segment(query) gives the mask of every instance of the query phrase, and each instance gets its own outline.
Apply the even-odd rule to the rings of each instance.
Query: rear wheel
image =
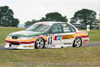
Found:
[[[45,42],[42,38],[38,38],[35,43],[35,48],[40,49],[41,49],[45,47]]]
[[[74,40],[73,47],[81,47],[82,46],[82,42],[81,38],[77,38]]]

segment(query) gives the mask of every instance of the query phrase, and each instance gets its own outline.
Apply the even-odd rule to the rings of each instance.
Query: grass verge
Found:
[[[91,30],[89,33],[90,42],[100,42],[100,30]]]
[[[43,66],[42,63],[63,63],[61,62],[68,63],[73,63],[73,62],[77,63],[84,62],[91,63],[95,63],[99,64],[100,60],[100,47],[81,47],[79,48],[69,48],[53,49],[43,49],[27,50],[0,50],[0,67],[19,67],[17,66],[13,66],[12,62],[15,63],[19,63],[19,62],[23,63],[28,62],[34,62],[38,63],[33,67],[51,67],[49,66]],[[71,66],[72,67],[83,67],[85,66],[81,66]],[[55,65],[54,67],[59,67]],[[100,66],[94,66],[96,67],[100,67]],[[65,66],[65,67],[69,67],[69,66]],[[90,66],[88,67],[92,67],[93,66]],[[26,67],[28,67],[27,65]],[[87,66],[84,67],[87,67]]]
[[[9,27],[10,28],[6,27],[0,27],[0,44],[5,44],[5,39],[7,36],[9,34],[13,32],[24,30],[26,28],[21,28]]]

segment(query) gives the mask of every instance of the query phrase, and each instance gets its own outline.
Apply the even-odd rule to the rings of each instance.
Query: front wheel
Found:
[[[42,38],[38,38],[35,43],[35,48],[40,49],[41,49],[45,47],[45,42]]]
[[[81,38],[77,38],[74,40],[73,47],[81,47],[82,46],[82,42]]]

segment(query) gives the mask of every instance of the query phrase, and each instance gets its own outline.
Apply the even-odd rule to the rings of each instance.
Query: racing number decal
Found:
[[[52,44],[52,36],[48,36],[47,40],[47,44],[50,45]]]

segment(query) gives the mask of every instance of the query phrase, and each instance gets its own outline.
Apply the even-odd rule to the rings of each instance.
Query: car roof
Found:
[[[64,22],[54,21],[45,21],[41,22],[37,22],[37,24],[43,24],[52,25],[56,23],[66,23],[68,22]]]

